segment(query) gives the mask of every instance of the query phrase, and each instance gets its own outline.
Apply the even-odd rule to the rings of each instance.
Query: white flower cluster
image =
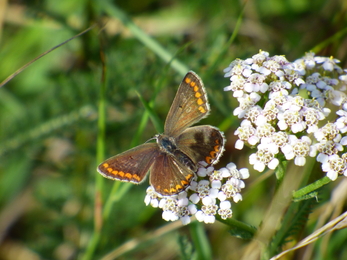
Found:
[[[236,203],[242,200],[241,191],[246,185],[242,180],[249,177],[249,171],[245,168],[238,170],[235,164],[229,163],[226,167],[216,170],[211,166],[206,168],[201,166],[197,172],[197,179],[191,182],[187,190],[176,195],[170,196],[162,196],[154,191],[153,186],[147,187],[147,194],[145,198],[145,204],[154,207],[160,207],[163,211],[162,216],[165,221],[175,221],[180,219],[184,225],[189,224],[193,215],[198,221],[208,223],[214,223],[216,213],[223,219],[232,218],[231,200]]]
[[[347,141],[347,96],[345,92],[347,88],[347,71],[340,68],[337,64],[338,60],[331,58],[315,56],[311,51],[302,58],[290,63],[284,56],[269,56],[268,52],[260,51],[259,53],[245,60],[236,59],[224,71],[226,77],[230,77],[230,85],[224,88],[225,91],[232,91],[234,97],[239,101],[239,106],[234,110],[234,114],[243,120],[235,133],[238,137],[235,147],[240,150],[246,145],[257,147],[257,151],[250,156],[250,164],[257,170],[261,172],[267,167],[274,170],[279,163],[278,156],[281,152],[287,160],[293,160],[296,165],[301,166],[305,164],[307,156],[315,157],[322,165],[322,169],[332,181],[340,175],[347,175],[347,156],[345,152]],[[331,108],[336,106],[336,116],[332,117]]]

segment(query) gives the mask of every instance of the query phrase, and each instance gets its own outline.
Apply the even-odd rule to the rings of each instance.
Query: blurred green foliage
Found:
[[[30,60],[95,23],[100,25],[91,31],[59,48],[37,61],[0,89],[0,259],[98,259],[132,239],[140,239],[134,249],[122,251],[121,259],[188,259],[187,254],[195,257],[189,226],[177,229],[161,236],[154,235],[144,236],[167,224],[161,217],[161,211],[145,206],[143,201],[147,184],[129,187],[124,196],[113,203],[109,217],[103,224],[94,249],[87,253],[94,233],[95,197],[100,191],[103,204],[107,200],[115,182],[102,178],[102,186],[96,186],[97,171],[96,148],[98,130],[98,106],[102,86],[106,83],[106,120],[105,157],[114,155],[150,138],[157,133],[149,120],[139,134],[138,128],[145,111],[136,93],[140,93],[144,100],[153,101],[153,108],[163,123],[182,76],[128,30],[118,17],[112,16],[104,8],[105,2],[118,7],[126,14],[147,34],[155,39],[167,52],[201,76],[209,94],[212,114],[202,122],[217,126],[231,118],[223,127],[228,141],[220,167],[233,160],[239,168],[248,166],[247,153],[235,152],[233,134],[239,122],[232,114],[234,107],[231,97],[222,91],[229,81],[223,78],[223,69],[236,58],[247,58],[262,49],[273,55],[285,55],[291,61],[314,49],[320,55],[333,56],[341,60],[341,67],[347,68],[346,5],[344,0],[290,1],[269,0],[241,2],[233,0],[171,1],[148,0],[144,1],[66,1],[43,0],[39,1],[9,1],[0,13],[1,29],[0,62],[0,80],[4,79]],[[234,218],[256,226],[261,223],[272,198],[276,180],[274,176],[255,183],[260,174],[253,172],[247,184],[244,201],[233,206]],[[249,242],[230,236],[227,226],[217,223],[206,227],[213,259],[240,259],[245,256]],[[343,259],[347,257],[347,250],[341,251],[347,239],[345,230],[332,235],[325,243],[325,251],[317,245],[313,248],[312,259]],[[307,227],[295,239],[302,238],[311,233],[319,216],[319,207],[312,215]],[[331,184],[321,191],[321,206],[328,200],[335,186]],[[232,45],[227,44],[243,11],[241,26]],[[107,76],[102,80],[103,66]],[[101,61],[100,52],[105,58],[105,64]],[[138,133],[140,141],[134,138]]]

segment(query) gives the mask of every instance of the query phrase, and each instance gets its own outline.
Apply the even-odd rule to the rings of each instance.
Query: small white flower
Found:
[[[243,141],[239,139],[239,140],[236,141],[235,145],[235,149],[242,150],[244,146],[244,141]]]
[[[264,171],[266,166],[263,162],[258,159],[256,154],[255,153],[251,155],[250,154],[249,161],[249,162],[252,166],[253,164],[254,169],[260,172],[263,172]]]
[[[196,219],[200,222],[203,222],[205,217],[205,214],[200,210],[198,210],[195,215]]]
[[[200,200],[200,198],[198,194],[196,193],[192,194],[189,198],[190,202],[191,201],[195,204],[197,204]]]
[[[218,213],[221,217],[223,219],[231,218],[232,216],[232,210],[230,209],[220,209],[219,208]]]
[[[343,137],[340,141],[340,143],[342,146],[346,146],[347,144],[347,136]]]
[[[182,198],[178,200],[178,203],[177,201],[178,206],[183,207],[183,206],[187,206],[189,202],[188,198],[184,197],[186,198]]]
[[[239,170],[241,177],[241,179],[245,179],[249,178],[250,174],[249,175],[249,170],[247,168],[243,168]]]
[[[201,166],[198,170],[197,175],[200,177],[205,177],[207,175],[207,171],[206,168],[202,167]]]
[[[198,184],[194,179],[193,181],[191,181],[189,189],[193,191],[196,191]]]
[[[214,198],[217,198],[219,191],[219,187],[218,189],[216,188],[212,188],[211,190],[210,188],[209,197],[216,199]],[[221,185],[220,186],[221,188]]]
[[[303,166],[306,162],[306,158],[307,156],[311,156],[311,157],[315,156],[315,147],[310,145],[312,142],[310,138],[306,136],[304,136],[300,139],[293,135],[291,135],[287,138],[289,138],[289,143],[281,148],[281,149],[287,160],[290,160],[294,158],[294,163],[299,166]]]
[[[230,201],[222,201],[220,204],[220,209],[230,209],[231,208],[231,204]]]
[[[253,164],[254,169],[260,172],[263,172],[264,171],[266,166],[265,163],[264,163],[260,160],[258,158],[257,154],[253,153],[255,154],[250,155],[249,160],[249,162],[252,166]]]
[[[337,106],[341,106],[342,104],[346,99],[346,94],[338,90],[330,89],[325,92],[326,99],[327,98],[333,105]]]
[[[208,224],[213,224],[215,221],[215,216],[213,215],[205,215],[204,220],[205,223]]]
[[[211,186],[213,190],[214,189],[218,190],[221,186],[222,185],[220,180],[214,180],[211,182]]]
[[[186,225],[190,223],[191,221],[190,217],[188,216],[184,216],[180,218],[181,221],[183,225]]]
[[[316,132],[315,131],[314,135],[317,140],[317,141],[326,140],[332,140],[336,138],[339,133],[339,131],[336,125],[332,123],[328,123],[322,127]]]
[[[225,201],[227,198],[227,196],[224,192],[220,191],[219,192],[217,198],[221,201]]]
[[[316,63],[314,59],[315,55],[315,53],[311,52],[305,53],[305,56],[303,58],[303,60],[308,70],[309,69],[313,69],[316,65]]]
[[[242,195],[239,193],[238,193],[234,195],[233,198],[234,202],[237,203],[240,201],[242,201]]]
[[[336,127],[340,132],[341,133],[346,133],[347,131],[347,111],[341,110],[340,110],[335,113],[338,115],[339,115],[335,123]]]
[[[240,127],[235,131],[235,135],[237,135],[238,136],[240,141],[245,142],[246,142],[252,145],[256,144],[259,140],[259,139],[256,135],[256,129],[252,126],[250,121],[246,120],[243,120]]]
[[[220,181],[224,178],[223,175],[224,174],[226,174],[228,172],[226,168],[222,168],[218,170],[213,170],[213,172],[212,172],[208,175],[209,177],[209,179],[211,183],[212,188],[214,188],[217,186],[212,186],[212,183],[215,181],[219,181],[220,184]]]
[[[196,205],[194,204],[190,204],[188,207],[188,211],[189,211],[191,215],[195,215],[198,210],[197,209]]]
[[[214,167],[212,166],[208,166],[210,167],[207,167],[206,171],[208,176],[210,176],[214,171]]]
[[[306,158],[302,156],[296,156],[294,160],[294,164],[298,166],[304,166],[306,162]]]
[[[163,219],[167,221],[175,221],[179,219],[179,218],[174,212],[170,211],[163,211],[162,216]]]
[[[214,201],[212,197],[207,196],[203,198],[202,199],[202,203],[205,205],[210,205],[214,203]]]
[[[159,206],[159,202],[160,196],[159,194],[155,192],[154,188],[151,186],[149,186],[146,191],[146,195],[147,194],[144,201],[147,206],[150,204],[152,207],[157,208]]]
[[[327,162],[329,158],[329,155],[321,153],[320,152],[316,158],[317,161],[322,163],[323,164]]]
[[[210,182],[207,180],[202,180],[198,182],[198,186],[197,186],[196,190],[200,197],[201,198],[203,198],[209,195],[210,185],[209,187]]]
[[[288,144],[288,137],[287,133],[279,131],[279,132],[274,133],[271,137],[272,144],[277,146],[278,148],[283,147],[287,144]]]
[[[254,169],[260,172],[264,171],[265,167],[269,164],[272,166],[278,164],[277,160],[274,156],[276,155],[265,145],[262,144],[258,145],[258,148],[257,152],[249,156],[249,162],[252,166],[253,164]],[[276,146],[271,146],[274,147]]]
[[[227,169],[229,168],[224,168],[224,167],[219,170],[220,173],[223,178],[227,178],[231,176],[231,174],[229,170]]]
[[[257,126],[256,131],[256,136],[260,139],[264,138],[265,137],[271,137],[275,132],[276,131],[275,128],[268,123],[264,123],[264,124]]]
[[[269,162],[267,166],[270,167],[268,168],[273,170],[276,169],[279,164],[279,160],[276,158],[275,158]]]
[[[324,163],[322,165],[322,170],[325,172],[327,172],[327,177],[329,177],[333,181],[337,179],[338,175],[346,175],[347,173],[347,166],[345,160],[341,158],[336,154],[329,156],[328,160]]]

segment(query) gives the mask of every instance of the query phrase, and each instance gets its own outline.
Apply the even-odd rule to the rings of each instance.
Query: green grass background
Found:
[[[222,167],[232,160],[239,168],[248,166],[249,150],[237,151],[233,148],[235,140],[234,132],[240,121],[231,114],[236,104],[230,92],[222,92],[230,80],[223,78],[223,70],[236,58],[248,58],[262,49],[273,55],[285,55],[291,62],[313,49],[318,55],[333,56],[341,60],[341,68],[347,68],[347,3],[343,0],[237,1],[233,0],[169,1],[148,0],[142,1],[92,1],[44,0],[40,1],[2,1],[0,45],[0,80],[4,79],[19,68],[42,53],[96,23],[92,30],[57,49],[37,61],[0,89],[0,259],[114,259],[106,256],[112,252],[120,259],[242,259],[248,259],[251,241],[230,236],[230,227],[219,222],[212,225],[194,224],[182,227],[178,223],[168,223],[161,219],[161,210],[145,206],[143,202],[148,181],[139,186],[116,183],[101,177],[96,171],[96,166],[102,159],[119,153],[145,141],[160,131],[179,84],[187,70],[194,70],[203,80],[209,96],[212,112],[202,123],[218,126],[224,131],[227,139],[226,151],[218,167]],[[243,201],[233,205],[234,218],[256,227],[262,222],[273,198],[276,180],[272,174],[265,178],[251,169],[251,177],[247,180]],[[347,259],[347,231],[341,230],[315,244],[312,248],[299,251],[285,259]],[[321,209],[330,199],[336,185],[344,180],[340,179],[323,188],[305,226],[285,246],[290,246],[312,232],[322,213]],[[345,207],[345,197],[339,203],[341,212]],[[294,172],[300,175],[301,167]]]

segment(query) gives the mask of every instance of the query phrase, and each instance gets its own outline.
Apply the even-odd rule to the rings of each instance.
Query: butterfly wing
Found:
[[[158,145],[155,143],[145,143],[108,159],[99,165],[97,169],[99,173],[105,177],[110,179],[123,181],[127,182],[131,182],[137,184],[141,183],[144,179],[150,167],[153,163],[155,159],[160,153]]]
[[[210,110],[205,89],[204,88],[202,80],[200,79],[198,75],[191,71],[186,74],[186,75],[180,85],[176,95],[170,109],[165,122],[164,130],[165,134],[175,137],[179,135],[183,130],[207,116]]]
[[[185,154],[196,164],[201,161],[205,161],[209,165],[215,164],[219,159],[224,150],[225,139],[222,132],[220,132],[217,128],[207,125],[203,125],[199,126],[191,127],[186,129],[177,137],[176,142],[177,147]]]
[[[176,194],[186,189],[194,176],[194,172],[187,167],[181,163],[173,156],[169,154],[165,153],[160,153],[153,164],[150,170],[150,182],[156,192],[165,196],[168,196]]]

